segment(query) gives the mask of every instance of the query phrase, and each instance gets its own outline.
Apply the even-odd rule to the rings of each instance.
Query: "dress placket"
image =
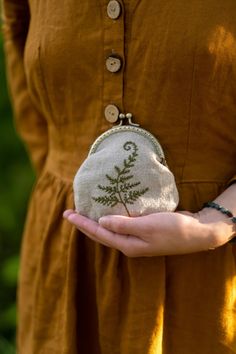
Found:
[[[103,99],[104,119],[102,124],[102,128],[107,129],[107,122],[114,123],[118,120],[119,113],[123,111],[123,85],[125,61],[124,48],[124,6],[122,1],[112,0],[109,1],[105,0],[101,0],[102,2],[103,19],[104,27],[104,71],[103,75],[104,79],[103,86]]]

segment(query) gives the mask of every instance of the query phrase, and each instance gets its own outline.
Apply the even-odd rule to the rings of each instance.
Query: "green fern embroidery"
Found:
[[[103,186],[99,184],[98,188],[106,193],[107,195],[96,197],[91,198],[98,203],[112,207],[116,206],[119,203],[123,205],[128,215],[130,215],[127,204],[133,204],[141,196],[146,193],[150,189],[147,187],[140,190],[132,190],[136,187],[142,183],[140,182],[133,182],[132,184],[130,180],[134,177],[131,173],[130,175],[131,170],[135,163],[138,156],[138,148],[136,144],[131,141],[127,141],[123,146],[124,151],[130,151],[132,148],[133,152],[128,156],[128,158],[123,160],[123,166],[119,167],[115,165],[114,168],[116,173],[116,177],[111,176],[107,174],[106,175],[107,180],[109,181],[110,185]]]

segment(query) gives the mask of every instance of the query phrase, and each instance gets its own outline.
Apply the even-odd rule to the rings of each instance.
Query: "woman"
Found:
[[[236,279],[235,246],[228,242],[235,234],[233,221],[218,210],[202,207],[203,203],[214,200],[236,214],[235,158],[236,152],[236,107],[235,103],[236,83],[236,5],[234,0],[221,1],[137,0],[106,0],[66,1],[4,0],[3,7],[5,44],[8,71],[17,127],[28,148],[38,176],[29,206],[22,247],[18,305],[19,314],[18,347],[20,354],[52,353],[73,354],[77,353],[90,354],[154,354],[236,354],[236,297],[235,293]],[[176,213],[155,214],[134,219],[116,216],[100,219],[100,225],[74,213],[72,186],[73,177],[87,154],[90,145],[99,134],[111,127],[110,121],[121,112],[131,112],[141,126],[157,136],[165,152],[168,164],[175,176],[180,196],[180,202]]]

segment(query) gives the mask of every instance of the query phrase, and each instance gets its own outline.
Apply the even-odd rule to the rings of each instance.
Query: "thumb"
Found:
[[[136,235],[138,230],[140,230],[140,217],[129,217],[118,215],[110,215],[108,216],[104,216],[100,218],[98,222],[103,227],[107,229],[116,233],[123,234],[127,234]]]

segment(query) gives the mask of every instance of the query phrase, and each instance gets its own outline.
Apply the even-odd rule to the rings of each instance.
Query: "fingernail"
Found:
[[[110,218],[109,216],[104,216],[100,218],[99,217],[98,223],[102,225],[103,225],[107,224]]]
[[[67,218],[73,213],[75,213],[75,211],[70,209],[69,210],[65,210],[63,213],[63,217],[66,218]]]

